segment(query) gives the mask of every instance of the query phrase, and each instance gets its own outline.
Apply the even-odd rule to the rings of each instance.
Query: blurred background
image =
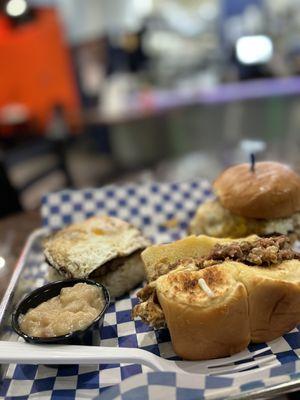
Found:
[[[177,181],[199,177],[211,180],[227,165],[248,160],[249,152],[257,152],[257,159],[274,159],[291,164],[296,170],[300,169],[299,149],[300,145],[300,4],[297,0],[40,0],[0,0],[0,218],[17,211],[38,209],[42,193],[65,188],[78,188],[130,181]]]

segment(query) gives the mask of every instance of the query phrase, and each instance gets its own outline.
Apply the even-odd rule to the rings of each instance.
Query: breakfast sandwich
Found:
[[[282,236],[263,238],[254,235],[243,239],[232,240],[211,238],[206,236],[192,236],[170,244],[150,246],[142,254],[149,283],[137,293],[141,303],[136,305],[133,311],[133,318],[139,317],[146,323],[156,328],[168,327],[175,353],[185,359],[192,360],[208,359],[229,356],[246,348],[250,342],[260,343],[272,340],[293,329],[300,321],[300,255],[292,249],[288,237]]]
[[[198,235],[204,234],[216,237],[226,237],[237,238],[255,234],[262,236],[277,234],[288,235],[293,242],[300,237],[300,177],[287,166],[276,162],[257,162],[252,170],[248,164],[241,164],[228,168],[214,181],[213,188],[217,198],[200,205],[189,227],[189,233]]]
[[[44,253],[46,260],[51,267],[50,279],[73,278],[88,278],[98,281],[106,286],[113,297],[120,296],[134,287],[144,279],[144,269],[140,255],[141,251],[149,245],[149,242],[137,228],[124,221],[113,217],[105,216],[96,216],[81,222],[73,224],[55,233],[46,239],[44,243]]]

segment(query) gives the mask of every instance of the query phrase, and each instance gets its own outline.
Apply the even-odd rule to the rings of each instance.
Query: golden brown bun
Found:
[[[157,284],[157,294],[159,302],[164,312],[175,352],[184,359],[193,360],[208,359],[227,356],[243,350],[250,343],[250,334],[247,295],[244,285],[237,281],[229,269],[221,267],[211,267],[198,271],[182,271],[175,273],[170,273],[158,279]],[[199,278],[204,278],[210,288],[215,294],[215,298],[208,297],[198,284]]]
[[[158,270],[160,271],[159,276],[170,271],[168,268],[171,264],[184,259],[192,259],[208,255],[216,244],[229,243],[236,240],[225,238],[221,239],[204,235],[197,236],[192,235],[171,243],[148,246],[141,254],[142,260],[144,264],[147,280],[150,282],[156,279]],[[257,235],[253,235],[243,239],[249,241],[258,239]],[[240,238],[236,241],[242,240]],[[164,266],[166,267],[164,272]]]
[[[222,173],[216,180],[213,185],[222,205],[233,213],[247,218],[266,219],[287,217],[300,210],[300,177],[287,166],[276,162],[258,162],[255,166],[255,171],[251,172],[249,164],[240,164],[229,168]]]
[[[250,320],[251,338],[252,342],[264,342],[272,340],[288,332],[296,326],[300,321],[300,260],[285,261],[280,264],[264,268],[260,267],[251,267],[241,264],[239,266],[240,273],[239,276],[240,281],[244,284],[248,293],[249,316]]]
[[[184,270],[171,272],[160,277],[156,283],[156,291],[159,302],[163,310],[171,336],[174,349],[176,353],[185,359],[196,360],[223,357],[241,351],[251,342],[264,342],[272,340],[293,329],[300,322],[300,260],[291,260],[269,267],[251,267],[238,262],[229,261],[197,271]],[[198,285],[199,278],[203,278],[213,293],[212,298]]]

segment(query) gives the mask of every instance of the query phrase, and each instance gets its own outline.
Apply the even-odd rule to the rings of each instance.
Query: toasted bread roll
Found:
[[[238,263],[240,272],[239,277],[240,281],[245,285],[248,295],[249,313],[251,336],[252,342],[264,342],[272,340],[288,332],[296,326],[300,321],[300,260],[290,260],[268,267],[249,267],[243,264]]]
[[[243,240],[222,240],[201,236],[187,238],[172,244],[151,247],[143,253],[147,260],[148,276],[153,277],[155,273],[159,275],[137,294],[142,303],[135,307],[133,315],[141,317],[143,321],[157,327],[166,323],[170,331],[173,346],[176,353],[185,359],[196,360],[228,356],[245,348],[251,342],[266,342],[281,336],[295,327],[300,321],[300,254],[292,249],[287,237],[279,236],[264,238],[252,236]],[[166,264],[168,260],[175,261],[175,266]],[[193,253],[189,252],[187,247],[192,244]],[[189,258],[181,258],[184,254],[184,250]],[[197,252],[203,257],[196,257]],[[203,242],[203,247],[197,248]],[[177,253],[177,246],[181,250]]]
[[[220,267],[211,267],[198,271],[181,271],[167,274],[158,279],[156,287],[158,300],[164,312],[175,352],[184,359],[191,360],[208,359],[225,356],[241,351],[250,343],[250,329],[249,325],[247,293],[244,285],[235,279],[235,268]],[[198,283],[202,277],[212,293],[204,291]]]

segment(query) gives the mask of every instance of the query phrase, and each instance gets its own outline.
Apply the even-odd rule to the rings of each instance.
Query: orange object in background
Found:
[[[39,132],[43,133],[54,107],[58,105],[63,107],[65,115],[70,126],[75,126],[79,125],[80,106],[69,50],[65,42],[57,13],[53,8],[35,9],[35,17],[32,21],[16,26],[10,25],[7,16],[0,15],[0,110],[8,106],[17,104],[26,107],[30,118]],[[0,134],[9,134],[11,129],[0,130]]]

